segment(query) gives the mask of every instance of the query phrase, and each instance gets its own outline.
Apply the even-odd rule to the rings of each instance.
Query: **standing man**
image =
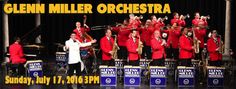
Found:
[[[173,59],[178,60],[179,58],[179,38],[181,35],[181,26],[178,26],[177,23],[173,23],[173,25],[169,28],[166,30],[163,31],[168,33],[167,46],[167,51],[168,55],[167,53],[167,58],[172,58],[170,59],[175,58]]]
[[[194,48],[193,45],[193,41],[191,37],[192,36],[192,32],[189,30],[187,29],[189,28],[184,28],[183,33],[179,40],[180,45],[179,49],[180,47],[180,55],[179,53],[180,65],[183,66],[191,66],[191,60],[193,57]]]
[[[112,51],[114,43],[114,39],[111,37],[112,33],[110,29],[108,29],[105,31],[105,36],[102,38],[101,38],[100,42],[100,46],[102,51],[102,64],[105,65],[111,66],[115,66],[114,58],[113,60],[112,57],[113,51]]]
[[[128,53],[129,65],[135,66],[139,66],[139,62],[140,56],[138,53],[138,46],[140,43],[138,42],[140,42],[139,38],[140,40],[138,33],[136,29],[133,29],[131,33],[130,38],[128,39],[126,43],[127,48],[129,55]]]
[[[74,74],[74,70],[76,70],[76,76],[80,76],[81,74],[81,68],[83,68],[83,66],[84,66],[80,56],[80,47],[92,46],[91,45],[91,44],[96,42],[96,40],[92,40],[91,42],[83,43],[82,43],[76,39],[76,33],[71,33],[70,38],[70,39],[65,42],[65,49],[68,50],[69,50],[69,54],[68,63],[69,65],[68,76],[72,76]],[[72,89],[72,85],[70,84],[67,85],[68,89]],[[79,88],[82,86],[79,84],[78,83],[77,88]]]
[[[160,35],[160,31],[155,30],[157,31],[154,32],[154,36],[151,41],[152,55],[152,60],[153,60],[151,64],[151,65],[156,66],[162,66],[166,65],[164,63],[166,54],[165,51],[166,41],[162,39]]]
[[[151,50],[151,44],[150,43],[152,35],[153,35],[154,29],[151,23],[151,20],[148,19],[146,22],[145,26],[143,26],[137,30],[141,33],[141,41],[142,41],[144,46],[142,54],[142,58],[144,58],[146,55],[147,59],[151,59],[151,53],[152,55]]]
[[[76,22],[76,27],[73,31],[76,35],[76,39],[80,41],[82,43],[83,42],[87,42],[92,41],[90,39],[86,39],[84,36],[85,33],[91,30],[89,28],[85,23],[83,28],[82,26],[81,28],[81,23],[80,22]]]
[[[140,20],[141,18],[134,15],[135,14],[130,14],[129,17],[130,18],[129,21],[129,27],[133,29],[137,29],[141,24],[142,22]]]
[[[220,38],[220,37],[217,36],[217,31],[215,30],[212,31],[212,36],[208,39],[207,44],[207,49],[209,53],[210,59],[209,63],[210,63],[211,66],[221,66],[222,64],[222,56],[221,47],[223,44],[223,43]]]
[[[128,54],[126,46],[126,42],[129,38],[129,33],[130,35],[131,31],[130,29],[132,29],[128,27],[129,22],[127,22],[129,21],[125,19],[123,22],[124,23],[120,26],[117,25],[116,27],[112,27],[112,31],[116,32],[118,34],[117,39],[118,42],[117,42],[120,49],[119,51],[118,49],[118,59],[122,59],[126,60],[126,63],[127,61],[127,56]]]
[[[9,46],[9,48],[10,60],[11,64],[19,64],[18,71],[19,69],[18,73],[21,75],[25,73],[24,70],[24,65],[26,61],[26,59],[24,57],[23,49],[20,43],[20,41],[21,41],[19,37],[17,37],[14,39],[14,43]],[[16,69],[13,69],[13,73],[16,73]]]

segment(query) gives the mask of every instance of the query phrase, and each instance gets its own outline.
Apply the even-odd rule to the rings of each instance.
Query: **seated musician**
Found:
[[[154,33],[154,36],[151,41],[152,55],[152,59],[153,59],[151,63],[152,66],[164,66],[164,60],[166,55],[165,51],[166,41],[162,39],[160,35],[160,31],[156,30]]]
[[[115,65],[114,59],[112,59],[112,57],[113,51],[112,51],[114,43],[114,39],[111,37],[112,33],[110,29],[108,29],[105,31],[105,36],[102,38],[101,38],[100,42],[100,46],[102,51],[102,65],[116,66]]]
[[[211,37],[208,39],[207,44],[207,49],[209,53],[210,58],[209,62],[210,66],[221,66],[222,64],[222,53],[221,48],[223,47],[221,47],[223,42],[221,40],[219,36],[217,36],[217,32],[218,31],[214,30],[213,29]]]
[[[128,55],[129,65],[135,66],[139,66],[139,62],[140,56],[138,53],[139,49],[138,50],[138,46],[140,42],[138,41],[140,41],[139,38],[140,40],[138,33],[136,29],[133,29],[130,35],[130,38],[127,40],[126,45],[128,51]]]
[[[184,28],[182,35],[179,40],[180,47],[180,51],[179,55],[180,63],[181,66],[191,66],[191,60],[193,57],[194,49],[193,45],[193,41],[191,37],[192,36],[192,32],[187,28]]]
[[[81,42],[87,42],[92,41],[84,38],[84,33],[88,32],[90,30],[88,26],[85,24],[84,23],[84,27],[81,27],[81,23],[80,22],[76,22],[76,27],[73,31],[75,34],[76,32],[76,39],[77,39]]]
[[[14,39],[14,43],[9,46],[9,48],[10,60],[11,64],[19,64],[18,71],[19,74],[24,74],[25,73],[24,70],[24,65],[26,61],[26,59],[24,57],[23,49],[20,43],[20,41],[21,41],[19,37],[17,37]],[[16,68],[13,68],[13,73],[16,73]]]

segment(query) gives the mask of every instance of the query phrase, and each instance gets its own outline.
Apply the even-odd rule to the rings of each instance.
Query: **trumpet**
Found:
[[[208,16],[201,16],[201,19],[205,18],[206,19],[210,19],[210,15],[206,15]]]
[[[182,19],[190,18],[190,15],[188,14],[184,15],[182,15],[181,14],[180,19]]]
[[[143,19],[143,15],[139,15],[141,16],[135,16],[135,19]]]
[[[159,20],[163,21],[168,20],[168,17],[166,16],[162,18],[160,17],[158,18],[158,22]]]

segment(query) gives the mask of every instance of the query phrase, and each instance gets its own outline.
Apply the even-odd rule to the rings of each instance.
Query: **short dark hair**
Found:
[[[174,16],[179,13],[175,12],[174,11],[173,16]]]
[[[20,37],[14,37],[14,42],[19,41],[20,41]]]
[[[107,28],[105,31],[105,33],[107,33],[109,29],[111,32],[111,29],[110,28]]]
[[[137,31],[137,29],[132,29],[132,33],[135,31]]]

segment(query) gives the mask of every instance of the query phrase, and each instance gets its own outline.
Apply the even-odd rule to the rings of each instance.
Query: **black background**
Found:
[[[210,15],[211,19],[208,21],[210,28],[210,30],[214,29],[218,30],[220,34],[224,36],[225,22],[225,4],[226,4],[225,0],[41,0],[41,3],[46,3],[44,4],[51,3],[91,3],[93,6],[93,14],[88,14],[87,17],[88,18],[87,23],[90,27],[100,25],[106,25],[113,24],[116,22],[122,22],[124,18],[128,18],[128,14],[101,14],[97,13],[96,8],[99,3],[115,3],[113,4],[122,3],[160,3],[164,5],[164,3],[170,3],[171,12],[177,12],[180,14],[190,14],[190,19],[186,19],[187,25],[190,26],[193,18],[193,14],[196,12],[200,12],[201,15]],[[47,46],[50,51],[55,49],[51,49],[54,43],[64,43],[68,39],[70,34],[75,27],[75,22],[78,21],[82,22],[83,18],[83,14],[48,14],[46,13],[41,15],[41,19],[42,31],[43,32],[42,36],[43,43]],[[20,37],[35,27],[35,14],[9,14],[9,34],[10,42],[11,44],[13,39],[16,35]],[[234,26],[235,20],[235,0],[232,0],[231,9],[231,48],[236,52],[235,48],[234,38],[236,38],[235,31],[235,24]],[[100,39],[104,35],[103,31],[90,31],[89,34],[91,34],[93,38]],[[9,0],[9,3],[34,3],[34,0]],[[157,17],[161,17],[168,16],[170,20],[173,14],[155,14]],[[153,14],[143,14],[145,20]],[[3,1],[1,0],[1,19],[2,17],[3,9],[2,5]],[[3,37],[2,29],[0,32],[1,38]],[[45,11],[49,11],[48,10],[47,4]],[[170,21],[169,20],[165,22],[167,25]],[[4,40],[0,39],[2,45]],[[2,28],[2,18],[0,27]],[[1,55],[2,53],[2,46],[1,49]]]

